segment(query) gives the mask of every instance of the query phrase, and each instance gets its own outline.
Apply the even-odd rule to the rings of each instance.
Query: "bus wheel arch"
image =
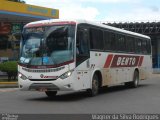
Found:
[[[100,71],[98,70],[96,71],[95,71],[92,77],[91,84],[91,88],[89,89],[87,89],[87,91],[89,95],[89,96],[93,97],[91,96],[96,96],[98,94],[99,90],[102,85],[102,75]]]
[[[136,68],[133,74],[133,76],[132,87],[137,88],[139,85],[140,75],[139,74],[139,70],[140,69]]]
[[[132,80],[131,82],[126,82],[125,84],[127,87],[136,88],[139,86],[139,79],[140,81],[139,73],[139,69],[137,67],[134,71],[132,77],[133,75]]]
[[[97,72],[93,73],[97,75],[99,84],[99,88],[102,87],[102,73],[99,71],[95,71]]]

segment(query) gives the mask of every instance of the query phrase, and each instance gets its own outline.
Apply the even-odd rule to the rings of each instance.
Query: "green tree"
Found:
[[[8,62],[0,63],[0,71],[5,72],[6,72],[8,76],[8,80],[14,79],[15,80],[17,76],[17,70],[18,72],[17,67],[17,61],[6,61]]]

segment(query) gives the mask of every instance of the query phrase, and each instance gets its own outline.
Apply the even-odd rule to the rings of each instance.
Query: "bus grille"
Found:
[[[31,81],[53,81],[57,79],[55,79],[28,79]]]
[[[66,67],[58,67],[60,68],[48,69],[34,69],[22,68],[24,71],[36,73],[43,73],[52,72],[56,72],[61,70],[65,68]]]
[[[34,83],[30,85],[32,86],[29,87],[29,90],[37,90],[41,88],[46,88],[49,92],[49,90],[53,91],[52,90],[56,91],[60,89],[55,85],[50,83]]]

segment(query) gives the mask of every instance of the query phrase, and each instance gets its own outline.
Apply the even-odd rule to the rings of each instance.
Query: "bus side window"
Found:
[[[106,50],[110,50],[111,52],[112,48],[112,45],[113,41],[111,39],[111,33],[107,31],[104,31],[104,39],[105,43],[104,48]]]
[[[151,44],[149,39],[147,39],[147,47],[146,45],[147,49],[147,54],[151,54]]]
[[[76,49],[76,51],[77,65],[78,65],[84,61],[89,58],[89,40],[88,29],[84,28],[78,28],[77,33]]]
[[[111,32],[110,35],[111,43],[111,47],[112,51],[116,51],[117,44],[116,41],[116,34],[113,32]]]
[[[76,44],[77,48],[77,53],[80,54],[86,55],[89,54],[88,40],[88,30],[86,29],[82,29],[82,27],[79,31],[78,29],[77,40],[77,46]]]
[[[135,41],[134,37],[128,36],[126,38],[126,48],[127,52],[134,53],[135,53]]]
[[[142,49],[141,51],[142,47],[141,39],[135,38],[135,43],[136,53],[138,54],[142,54]]]
[[[116,36],[116,50],[119,51],[126,51],[126,40],[124,35],[118,34]]]
[[[93,50],[104,50],[104,46],[103,35],[103,31],[100,29],[91,28],[90,31],[90,48]]]

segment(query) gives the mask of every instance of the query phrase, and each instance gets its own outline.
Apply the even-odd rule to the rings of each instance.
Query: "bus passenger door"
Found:
[[[80,86],[85,89],[88,85],[89,86],[90,81],[89,77],[90,79],[89,75],[90,77],[90,70],[89,72],[90,67],[90,63],[89,58],[90,58],[89,45],[89,32],[87,28],[79,26],[77,32],[76,50],[76,63],[77,77],[79,84],[78,88],[79,86],[80,88]]]

